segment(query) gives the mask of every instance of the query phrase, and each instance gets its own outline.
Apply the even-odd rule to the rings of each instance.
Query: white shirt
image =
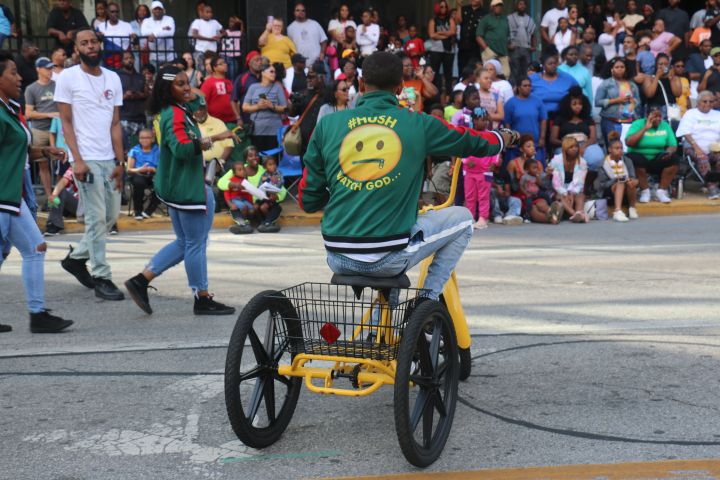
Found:
[[[362,56],[368,56],[377,50],[377,46],[380,36],[379,26],[374,23],[368,26],[363,25],[358,26],[356,32],[356,43],[360,48]]]
[[[193,21],[190,27],[190,35],[192,38],[192,31],[196,29],[199,36],[210,38],[220,35],[220,33],[223,28],[221,24],[215,19],[207,20],[198,18]],[[210,51],[217,52],[217,42],[213,41],[201,40],[195,40],[195,52],[201,52]]]
[[[572,38],[572,32],[569,28],[564,34],[558,29],[555,34],[552,38],[555,45],[558,51],[558,53],[562,53],[564,49],[570,46]]]
[[[306,57],[306,64],[310,66],[314,64],[318,59],[321,52],[321,43],[328,40],[324,30],[316,20],[307,19],[303,22],[294,21],[287,27],[287,35],[295,44],[299,53]]]
[[[65,69],[57,78],[54,96],[54,101],[71,105],[74,132],[76,136],[79,153],[85,161],[91,160],[98,161],[114,161],[115,157],[111,137],[111,126],[115,108],[123,105],[123,92],[120,78],[115,72],[101,67],[101,76],[96,76],[85,73],[79,64]],[[69,160],[74,161],[70,153]]]
[[[690,134],[701,150],[707,154],[710,150],[710,144],[716,142],[720,142],[720,128],[717,127],[720,125],[720,111],[711,110],[707,113],[702,113],[698,108],[691,108],[683,116],[676,132],[677,137],[681,137]]]
[[[152,16],[144,20],[141,27],[142,36],[148,36],[152,34],[156,37],[156,41],[147,43],[150,50],[150,58],[159,62],[164,62],[169,61],[175,58],[173,37],[175,33],[175,23],[173,18],[165,14],[160,21],[156,21]]]
[[[511,84],[506,80],[499,79],[493,82],[491,90],[497,92],[502,100],[505,105],[514,95],[513,89]]]
[[[616,57],[624,57],[624,49],[621,43],[616,49],[616,40],[615,36],[606,33],[602,33],[598,38],[598,44],[601,45],[604,50],[605,57],[608,61]]]
[[[544,15],[541,22],[541,27],[548,28],[548,34],[550,39],[553,39],[557,29],[559,19],[563,17],[568,19],[568,9],[566,8],[562,10],[556,8],[547,11]]]
[[[102,22],[97,25],[97,30],[106,37],[127,37],[125,38],[112,38],[107,41],[114,44],[119,49],[128,50],[130,46],[130,41],[129,37],[134,33],[130,23],[119,20],[117,24],[113,25],[108,21]]]
[[[351,20],[340,21],[336,19],[331,19],[328,25],[328,32],[335,31],[337,36],[343,41],[345,37],[345,29],[349,26],[353,26],[357,31],[357,26],[355,22]]]

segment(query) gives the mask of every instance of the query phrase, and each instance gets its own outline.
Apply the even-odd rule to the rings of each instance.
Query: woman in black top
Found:
[[[663,119],[668,121],[667,112],[667,105],[672,105],[676,103],[676,97],[682,95],[682,84],[679,78],[675,76],[673,69],[670,66],[670,59],[666,54],[660,53],[656,58],[656,74],[653,76],[646,76],[642,90],[646,98],[646,104],[647,110],[656,107],[661,109]]]
[[[581,87],[573,86],[559,104],[556,120],[550,131],[550,142],[557,155],[560,151],[563,139],[569,136],[573,137],[578,141],[580,148],[580,155],[587,161],[589,171],[596,171],[602,164],[604,157],[604,152],[597,142],[597,130],[591,115],[591,107],[588,99],[584,95]]]

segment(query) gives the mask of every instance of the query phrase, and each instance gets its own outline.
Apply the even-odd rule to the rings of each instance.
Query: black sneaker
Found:
[[[244,223],[235,225],[229,227],[229,231],[234,234],[249,234],[253,233],[253,227],[247,222]],[[259,229],[258,227],[258,231],[260,231]]]
[[[75,323],[71,320],[66,320],[51,314],[46,310],[38,313],[30,313],[30,331],[33,333],[57,333],[65,329]]]
[[[276,233],[280,231],[281,227],[275,222],[266,222],[261,224],[257,227],[258,232],[265,233]]]
[[[70,251],[66,257],[61,262],[62,268],[72,275],[84,286],[91,289],[95,287],[95,283],[86,266],[87,259],[81,260],[69,258],[73,250],[73,246],[69,247]]]
[[[111,280],[97,277],[92,277],[95,284],[95,296],[106,300],[119,301],[125,299],[124,295]]]
[[[196,296],[194,302],[194,308],[193,310],[195,315],[230,315],[235,313],[235,308],[227,306],[218,302],[214,301],[212,296]]]
[[[149,303],[148,288],[155,288],[149,286],[149,282],[142,274],[138,274],[125,282],[124,284],[131,298],[137,305],[141,309],[148,314],[152,314],[153,312]]]
[[[118,235],[119,231],[117,225],[117,223],[114,223],[109,232],[109,235],[114,236]]]
[[[54,236],[58,234],[63,230],[53,224],[49,223],[46,226],[46,231],[44,232],[44,236]]]
[[[12,331],[12,327],[8,325],[0,324],[0,333],[3,333]]]

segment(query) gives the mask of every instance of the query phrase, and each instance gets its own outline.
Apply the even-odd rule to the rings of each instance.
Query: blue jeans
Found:
[[[470,242],[473,230],[473,217],[469,210],[463,207],[450,207],[445,209],[428,212],[418,216],[416,223],[411,229],[410,243],[404,250],[392,252],[376,262],[369,263],[355,260],[336,252],[328,252],[327,261],[330,268],[334,273],[349,275],[362,275],[372,277],[392,277],[402,274],[429,256],[435,254],[429,268],[424,287],[430,291],[429,297],[437,300],[456,265]]]
[[[12,246],[18,249],[22,257],[22,279],[25,291],[28,309],[31,314],[44,311],[44,260],[45,252],[38,251],[38,246],[44,244],[44,239],[25,201],[21,200],[20,215],[12,215],[8,213],[0,212],[0,236]],[[0,258],[0,267],[5,259]]]
[[[491,196],[493,214],[493,218],[498,216],[502,217],[506,215],[509,216],[520,216],[522,203],[519,198],[512,196],[504,198],[500,198],[496,196],[493,189]]]
[[[241,217],[245,218],[243,213],[243,209],[246,208],[248,212],[252,211],[254,207],[253,203],[247,200],[238,197],[231,200],[231,203],[237,207]]]
[[[212,227],[215,208],[215,202],[212,189],[206,185],[206,211],[185,211],[170,207],[169,212],[176,239],[158,251],[146,267],[157,276],[184,260],[189,287],[196,293],[200,291],[207,291],[208,287],[206,249],[207,251],[208,233]]]
[[[85,161],[93,175],[93,182],[77,182],[78,191],[84,208],[85,232],[81,240],[70,255],[71,259],[84,260],[90,259],[91,275],[97,278],[111,279],[111,270],[106,258],[106,235],[117,220],[120,209],[121,195],[119,191],[115,190],[115,181],[109,178],[115,166],[114,161]]]
[[[30,171],[29,169],[25,169],[23,177],[23,198],[33,218],[36,219],[38,206],[37,201],[33,187]],[[11,250],[12,246],[11,242],[0,233],[0,266],[3,260],[8,256]]]
[[[601,131],[606,149],[608,144],[608,134],[614,131],[618,133],[618,134],[622,134],[622,128],[623,124],[612,121],[604,117],[601,117]]]

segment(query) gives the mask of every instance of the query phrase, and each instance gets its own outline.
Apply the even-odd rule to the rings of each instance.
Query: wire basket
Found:
[[[396,358],[404,328],[417,301],[428,294],[426,289],[398,289],[398,301],[392,301],[392,306],[379,304],[374,291],[368,287],[356,293],[351,286],[307,282],[281,291],[279,295],[272,297],[292,304],[278,315],[274,315],[276,342],[292,354],[308,354],[328,356],[337,356],[378,360],[392,360]]]

